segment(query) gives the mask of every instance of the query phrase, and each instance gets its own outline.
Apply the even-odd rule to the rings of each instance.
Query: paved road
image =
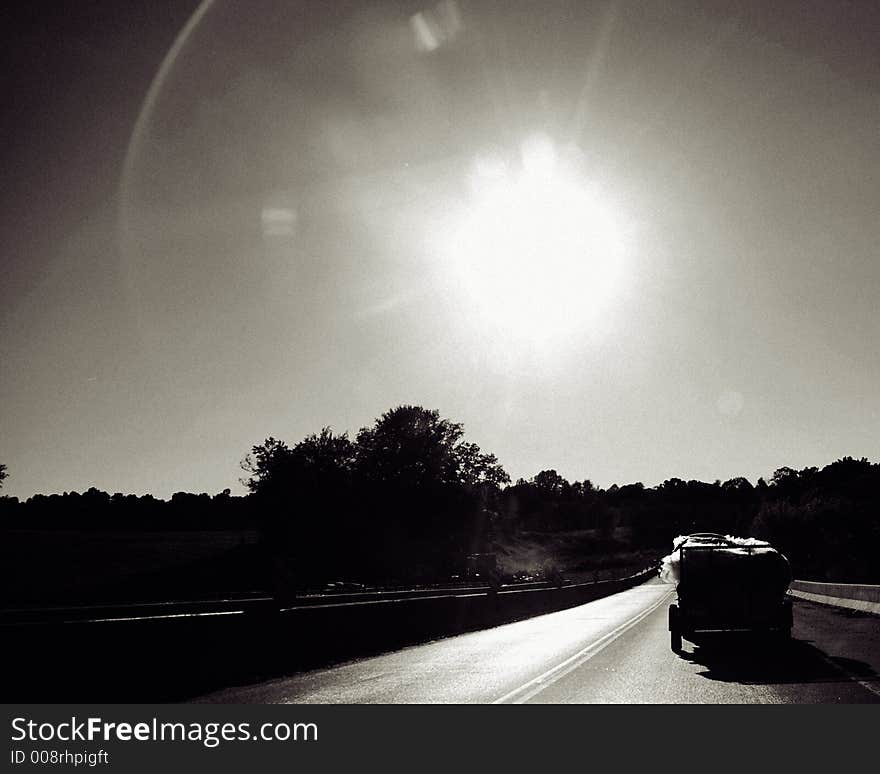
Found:
[[[200,699],[207,702],[380,703],[830,703],[880,702],[880,618],[809,603],[796,602],[794,641],[782,650],[742,637],[698,649],[688,642],[681,657],[670,652],[665,611],[674,594],[668,586],[655,581],[572,609],[412,647],[400,651],[256,685],[225,690]]]

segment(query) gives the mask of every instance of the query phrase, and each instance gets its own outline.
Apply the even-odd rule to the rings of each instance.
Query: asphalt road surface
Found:
[[[679,656],[670,651],[666,609],[675,596],[671,587],[654,580],[635,588],[567,610],[407,648],[395,652],[251,686],[232,688],[200,698],[201,702],[314,703],[880,703],[880,617],[795,600],[793,641],[778,647],[754,637],[729,635],[701,648],[685,641],[685,652]]]

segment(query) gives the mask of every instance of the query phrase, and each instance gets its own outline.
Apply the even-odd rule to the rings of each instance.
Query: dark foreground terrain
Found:
[[[665,610],[672,597],[670,587],[651,580],[637,587],[564,610],[473,631],[466,620],[460,621],[461,634],[439,638],[432,621],[415,618],[407,631],[385,625],[390,606],[360,606],[342,624],[321,630],[265,611],[195,618],[21,627],[3,633],[7,645],[2,676],[7,702],[198,700],[228,702],[375,702],[794,703],[880,702],[880,618],[796,600],[793,641],[784,647],[746,636],[724,637],[697,647],[688,642],[681,657],[670,652]]]

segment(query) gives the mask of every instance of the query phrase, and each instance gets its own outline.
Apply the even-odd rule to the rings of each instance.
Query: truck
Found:
[[[680,538],[671,557],[677,557],[677,601],[669,606],[668,616],[671,650],[681,653],[683,638],[699,644],[705,634],[732,632],[759,632],[768,634],[779,641],[790,640],[793,621],[791,599],[788,591],[791,580],[790,566],[785,556],[764,541],[737,538],[711,533],[696,533]]]

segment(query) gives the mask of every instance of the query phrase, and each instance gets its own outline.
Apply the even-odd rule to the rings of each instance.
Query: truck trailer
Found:
[[[710,533],[696,533],[681,538],[671,556],[676,570],[673,577],[677,582],[677,602],[669,606],[668,617],[671,648],[676,653],[681,652],[683,639],[694,642],[711,633],[736,632],[759,632],[769,634],[781,641],[790,639],[793,620],[791,600],[788,591],[791,580],[790,566],[786,558],[766,542],[750,539],[741,539]]]

